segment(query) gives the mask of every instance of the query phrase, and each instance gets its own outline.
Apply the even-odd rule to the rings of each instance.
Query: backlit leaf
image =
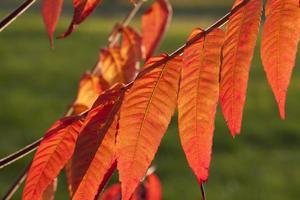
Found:
[[[130,90],[125,96],[124,101],[121,107],[118,136],[117,137],[117,153],[119,176],[120,181],[122,184],[122,200],[128,200],[131,196],[144,176],[154,157],[161,140],[167,128],[176,105],[177,96],[181,65],[181,58],[176,58],[171,61],[156,68],[136,80]],[[154,63],[166,58],[167,54],[150,59],[145,66],[146,69]]]
[[[108,87],[104,82],[99,76],[92,75],[88,73],[85,73],[81,79],[79,83],[79,86],[77,96],[73,104],[74,112],[74,113],[78,114],[91,108],[91,107],[99,95]]]
[[[41,200],[54,200],[55,194],[57,187],[57,178],[55,178],[52,182],[46,189],[43,194]]]
[[[142,19],[142,31],[143,43],[145,47],[145,52],[144,56],[145,60],[147,60],[151,57],[158,46],[164,35],[167,29],[172,17],[172,8],[168,0],[154,0],[154,1],[150,8],[143,14]]]
[[[208,176],[210,163],[211,159],[212,145],[216,109],[219,95],[219,75],[220,67],[221,49],[224,39],[224,32],[220,29],[216,29],[184,50],[183,59],[183,66],[182,70],[178,102],[179,128],[179,133],[182,146],[189,164],[197,178],[199,184],[207,180]],[[200,34],[203,30],[197,29],[192,32],[189,38],[193,38],[196,34]]]
[[[69,26],[68,30],[62,35],[58,38],[64,38],[71,34],[75,29],[77,25],[78,25],[86,19],[86,17],[88,17],[102,1],[103,0],[73,0],[74,12],[73,18],[71,23]]]
[[[261,57],[268,81],[272,89],[279,108],[281,118],[285,119],[285,109],[286,95],[295,62],[297,47],[299,41],[300,31],[300,13],[299,0],[268,0],[266,7],[266,19],[263,30],[261,48]]]
[[[70,163],[69,163],[67,176],[69,184],[69,190],[72,196],[74,195],[78,187],[85,184],[94,184],[89,186],[90,190],[82,191],[87,188],[79,188],[77,199],[81,199],[81,192],[97,192],[97,189],[101,183],[101,178],[104,179],[105,174],[109,169],[114,161],[114,146],[107,146],[115,142],[114,135],[115,123],[112,124],[114,117],[118,110],[121,99],[121,85],[116,85],[116,86],[100,95],[94,104],[91,111],[88,114],[80,131],[73,157]],[[93,180],[90,179],[90,173],[95,173],[95,164],[99,164],[99,169]],[[98,160],[100,156],[105,156],[101,162]],[[97,152],[98,149],[101,152]],[[90,181],[96,181],[91,183]]]
[[[240,132],[242,120],[243,110],[245,102],[249,74],[251,62],[260,24],[262,8],[262,0],[252,0],[234,14],[230,18],[227,26],[225,40],[222,52],[223,56],[221,71],[220,96],[220,102],[223,114],[229,128],[233,136],[234,136]],[[233,8],[240,4],[244,0],[236,0],[234,4]]]
[[[47,31],[50,41],[52,48],[53,46],[53,35],[55,31],[59,18],[60,17],[63,3],[63,0],[43,0],[42,5],[42,12],[43,18]]]
[[[143,45],[142,44],[142,39],[139,33],[136,32],[133,28],[129,27],[126,27],[122,28],[122,35],[123,37],[121,47],[121,54],[125,62],[124,72],[126,77],[125,77],[127,82],[131,81],[135,78],[137,73],[139,69],[139,62],[142,58]]]
[[[95,154],[90,163],[87,170],[78,187],[73,197],[73,200],[85,200],[94,199],[99,189],[99,187],[105,177],[106,174],[109,170],[114,164],[116,160],[115,149],[116,151],[115,145],[117,130],[118,119],[118,115],[108,116],[112,122],[107,121],[105,126],[98,130],[99,129],[92,130],[97,134],[102,135],[103,139],[97,145],[98,147]],[[102,112],[97,107],[91,111],[88,116],[84,126],[94,126],[93,124],[99,122],[98,118],[102,118]],[[120,106],[120,102],[115,106]],[[89,134],[93,134],[91,131]]]
[[[47,132],[45,136],[40,144],[36,153],[33,159],[28,175],[23,193],[23,200],[27,200],[40,199],[46,189],[51,183],[58,175],[61,170],[72,156],[75,146],[76,139],[77,139],[82,122],[78,116],[64,118],[56,122]]]
[[[145,200],[161,200],[162,198],[162,189],[160,181],[158,177],[153,173],[148,176],[147,177],[144,184],[146,196]]]

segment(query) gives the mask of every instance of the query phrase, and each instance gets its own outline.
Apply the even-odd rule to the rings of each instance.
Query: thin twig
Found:
[[[30,165],[28,165],[22,174],[18,177],[16,181],[14,182],[13,187],[10,187],[10,188],[6,193],[2,199],[3,200],[10,200],[15,193],[24,181],[26,179],[28,168],[29,170]]]
[[[118,41],[120,37],[120,27],[124,27],[129,25],[129,24],[137,13],[138,11],[147,0],[141,0],[135,4],[134,7],[129,13],[123,20],[121,23],[122,24],[116,24],[112,32],[109,37],[109,45],[110,47],[115,45]]]
[[[9,25],[19,16],[23,13],[29,8],[37,1],[35,0],[26,0],[18,7],[2,20],[1,19],[0,26],[0,32],[1,32]]]
[[[205,190],[203,182],[200,186],[201,192],[202,200],[206,200],[206,197]]]
[[[0,160],[0,169],[5,168],[3,167],[7,166],[12,163],[24,157],[35,150],[42,140],[42,138],[39,139],[31,144],[30,144],[16,152]]]

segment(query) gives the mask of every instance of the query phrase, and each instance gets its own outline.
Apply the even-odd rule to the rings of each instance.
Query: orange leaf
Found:
[[[41,200],[54,200],[55,194],[57,187],[57,178],[55,178],[52,182],[46,189],[43,194]]]
[[[74,12],[73,18],[71,23],[69,26],[68,30],[62,35],[58,38],[64,38],[71,34],[75,29],[75,27],[85,20],[85,18],[89,16],[101,2],[103,0],[73,0]]]
[[[50,41],[51,46],[53,47],[53,35],[55,31],[59,18],[60,17],[63,3],[63,0],[43,0],[42,5],[42,12],[43,18],[48,34]]]
[[[125,73],[126,82],[130,82],[131,81],[135,78],[137,73],[139,69],[139,62],[142,58],[142,49],[143,51],[142,44],[142,39],[141,37],[133,28],[129,27],[125,27],[123,28],[122,29],[122,33],[123,37],[121,47],[121,54],[123,58],[125,61],[124,73]]]
[[[220,100],[222,111],[228,126],[233,136],[239,133],[241,128],[243,110],[245,102],[249,72],[255,46],[261,18],[262,4],[262,0],[252,0],[234,14],[229,19],[226,31],[226,35],[222,52],[223,56],[221,71],[220,96]],[[233,8],[243,2],[243,0],[236,0],[234,4]]]
[[[219,95],[219,77],[220,65],[221,49],[224,39],[224,32],[220,29],[216,29],[184,50],[183,59],[183,64],[178,102],[179,128],[179,133],[182,146],[189,164],[196,176],[199,183],[200,184],[208,179],[208,173],[211,157],[211,151],[216,109]],[[203,30],[197,29],[192,32],[189,39],[193,38],[196,34],[200,34]]]
[[[79,83],[79,86],[77,96],[73,104],[74,109],[74,113],[78,114],[91,108],[91,107],[97,98],[107,87],[103,82],[99,76],[92,75],[88,73],[85,73],[82,77]]]
[[[112,85],[119,82],[120,83],[127,83],[126,76],[124,72],[125,70],[125,61],[121,54],[120,49],[119,47],[113,47],[111,48],[105,49],[101,49],[100,52],[100,60],[99,60],[97,68],[99,68],[101,72],[100,72],[103,77],[105,81],[107,81],[109,85]]]
[[[121,107],[118,136],[117,137],[117,153],[119,176],[122,186],[122,199],[127,200],[129,199],[137,187],[140,181],[144,176],[154,157],[161,140],[167,128],[176,105],[177,96],[181,65],[181,59],[177,58],[154,69],[135,81],[130,91],[125,96],[124,102]],[[153,58],[146,64],[146,68],[152,64],[166,58],[166,55]]]
[[[72,155],[75,147],[75,142],[78,136],[79,130],[82,124],[81,119],[77,116],[63,118],[56,122],[47,132],[45,136],[40,144],[36,153],[33,159],[28,175],[23,193],[23,200],[29,200],[40,199],[46,189],[51,183],[58,175],[61,170],[65,165]]]
[[[100,129],[91,130],[95,133],[90,132],[87,134],[96,134],[103,135],[102,141],[97,145],[98,147],[95,154],[92,159],[73,197],[73,200],[85,200],[94,199],[99,189],[99,186],[102,182],[106,174],[109,170],[114,164],[116,160],[115,153],[115,145],[117,129],[118,120],[118,116],[117,115],[113,116],[108,116],[112,122],[106,122],[105,126],[99,130]],[[97,120],[102,117],[102,113],[98,106],[95,108],[88,114],[86,122],[84,126],[88,127],[89,126],[93,127],[95,123],[97,123],[102,120]],[[115,106],[119,107],[121,102],[119,101]]]
[[[145,184],[146,198],[144,199],[149,200],[161,200],[162,198],[162,193],[161,184],[159,178],[153,173],[149,175],[146,180],[144,186]]]
[[[299,0],[268,0],[266,7],[266,19],[263,30],[261,48],[261,57],[268,81],[272,89],[279,108],[281,118],[285,119],[285,111],[286,93],[289,85],[292,72],[295,62],[297,47],[299,41],[300,31],[300,13]]]
[[[145,53],[144,57],[147,61],[153,54],[155,50],[158,46],[164,35],[167,29],[172,17],[172,8],[168,0],[154,0],[154,2],[150,8],[143,14],[142,19],[142,31],[143,43],[145,47]]]
[[[92,193],[97,192],[97,189],[101,183],[101,181],[115,160],[114,153],[114,145],[115,141],[114,137],[115,131],[115,123],[112,124],[114,117],[118,110],[121,99],[122,101],[121,85],[117,85],[99,96],[94,104],[92,109],[88,114],[84,123],[80,131],[73,157],[68,167],[67,176],[69,184],[69,188],[71,195],[72,195],[78,192],[76,199],[80,199],[82,192],[90,192]],[[90,174],[95,172],[95,164],[99,164],[97,174],[94,174],[94,179],[91,179]],[[92,184],[87,187],[91,190],[84,191],[84,184]],[[100,159],[104,159],[99,161],[99,156],[104,156]]]

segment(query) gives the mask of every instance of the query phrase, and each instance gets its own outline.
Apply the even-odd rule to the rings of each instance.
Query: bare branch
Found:
[[[28,168],[29,170],[30,165],[31,164],[29,164],[24,171],[17,179],[14,183],[9,189],[2,199],[3,200],[10,200],[14,194],[18,189],[24,181],[26,179]]]
[[[3,167],[7,166],[12,163],[24,157],[35,150],[38,146],[42,140],[42,138],[39,139],[31,144],[30,144],[16,152],[12,154],[7,156],[7,157],[1,159],[0,162],[0,169],[5,168]]]
[[[18,7],[2,20],[1,19],[0,26],[0,32],[1,32],[13,22],[16,18],[22,14],[36,2],[36,0],[26,0]]]

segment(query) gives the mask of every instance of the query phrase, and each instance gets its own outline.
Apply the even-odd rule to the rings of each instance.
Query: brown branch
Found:
[[[0,26],[0,32],[1,32],[9,25],[19,16],[23,13],[29,8],[37,1],[35,0],[26,0],[18,7],[2,20],[1,19]]]
[[[24,157],[35,150],[42,140],[42,138],[39,139],[31,144],[30,144],[16,152],[0,160],[0,169],[1,169],[10,164]]]
[[[134,7],[129,14],[125,17],[121,23],[122,24],[116,24],[111,33],[108,40],[109,41],[109,45],[107,46],[114,46],[119,39],[120,37],[120,28],[126,26],[128,26],[134,17],[137,13],[138,11],[147,0],[141,0],[135,4],[134,3]]]
[[[206,197],[205,190],[203,182],[200,186],[201,192],[202,200],[206,200]]]
[[[27,176],[27,172],[30,166],[31,165],[28,165],[21,175],[17,178],[12,187],[10,187],[10,188],[6,193],[2,199],[3,200],[10,200],[14,194],[18,189],[24,181],[25,180]]]

